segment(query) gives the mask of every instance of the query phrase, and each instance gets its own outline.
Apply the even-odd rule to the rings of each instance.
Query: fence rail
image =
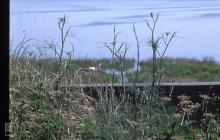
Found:
[[[201,97],[198,96],[202,94],[209,95],[210,97],[214,97],[216,96],[220,97],[220,82],[192,82],[190,83],[161,83],[158,88],[159,88],[161,94],[159,95],[163,96],[167,96],[171,97],[171,100],[173,105],[177,105],[179,101],[177,97],[181,95],[183,95],[190,96],[193,102],[200,102],[202,101]],[[150,90],[151,84],[149,83],[136,83],[135,85],[130,83],[126,83],[123,87],[121,83],[116,83],[114,84],[77,84],[70,86],[70,91],[75,91],[79,90],[84,91],[84,93],[92,97],[99,99],[99,94],[112,93],[112,90],[114,90],[114,94],[118,97],[123,97],[120,95],[124,95],[124,93],[128,96],[131,102],[133,102],[135,96],[133,96],[137,93],[136,91],[146,90]],[[65,85],[63,88],[66,89]],[[141,93],[143,92],[138,92]]]
[[[176,82],[174,83],[160,83],[159,86],[164,87],[168,87],[173,86],[173,87],[177,86],[186,87],[192,87],[199,86],[197,87],[212,86],[220,86],[220,82],[190,82],[184,83]],[[76,84],[70,86],[72,87],[77,88],[81,88],[98,87],[122,87],[123,85],[120,83],[115,83],[111,84],[107,83],[108,84]],[[151,86],[151,83],[137,83],[136,82],[135,87],[146,87]],[[126,87],[132,87],[135,85],[132,83],[125,83],[124,86]]]
[[[175,98],[180,95],[185,95],[190,96],[195,99],[199,96],[197,95],[206,94],[214,94],[220,96],[220,82],[193,82],[189,83],[161,83],[158,88],[165,94],[170,95],[172,92],[172,97]],[[152,85],[149,83],[136,83],[135,86],[131,83],[126,83],[123,87],[121,83],[116,83],[114,84],[79,84],[71,85],[69,88],[70,91],[78,90],[78,89],[82,90],[87,94],[91,95],[92,96],[97,96],[97,91],[103,90],[104,91],[114,89],[115,93],[117,94],[121,94],[124,89],[128,94],[135,94],[134,92],[136,89],[143,90],[148,88]],[[61,88],[64,89],[68,86],[65,86]]]

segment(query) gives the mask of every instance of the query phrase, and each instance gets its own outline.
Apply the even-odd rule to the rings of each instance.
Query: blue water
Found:
[[[177,36],[173,41],[167,51],[166,56],[173,57],[184,57],[201,59],[205,57],[210,57],[220,62],[220,47],[219,43],[220,37],[220,1],[214,0],[61,0],[12,0],[10,4],[10,37],[13,42],[13,46],[16,46],[24,36],[34,39],[33,44],[36,44],[32,47],[40,46],[42,47],[46,41],[50,42],[52,41],[59,44],[60,36],[57,24],[57,19],[65,14],[68,18],[68,22],[67,26],[71,26],[71,34],[66,45],[66,51],[70,49],[74,46],[74,58],[96,58],[111,57],[111,55],[107,48],[102,45],[106,42],[111,42],[113,38],[113,29],[116,24],[116,30],[121,32],[117,41],[120,42],[127,41],[129,49],[126,57],[135,58],[136,56],[135,38],[132,29],[132,23],[135,24],[138,36],[141,42],[141,59],[145,59],[151,57],[151,51],[147,43],[147,39],[149,36],[149,31],[144,20],[150,20],[149,16],[150,12],[156,13],[160,13],[156,34],[160,35],[164,32],[177,32]],[[48,55],[53,56],[52,52],[48,51]],[[160,50],[161,52],[163,47],[162,45]]]

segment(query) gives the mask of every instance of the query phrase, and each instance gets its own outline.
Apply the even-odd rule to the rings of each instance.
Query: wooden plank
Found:
[[[176,82],[174,83],[161,83],[160,86],[164,87],[168,86],[168,87],[172,86],[176,87],[174,86],[220,86],[220,82],[196,82],[180,83]],[[75,84],[70,86],[70,87],[81,88],[97,87],[112,87],[112,84],[106,83],[108,84]],[[144,87],[151,86],[151,83],[136,83],[135,86],[138,87]],[[132,87],[135,85],[132,83],[125,83],[124,86],[127,87]],[[122,84],[120,83],[115,83],[114,82],[113,87],[122,87]]]
[[[173,104],[177,105],[178,101],[177,97],[181,95],[183,95],[190,96],[193,101],[197,102],[201,102],[201,97],[200,99],[199,95],[204,94],[211,96],[214,94],[220,97],[220,82],[191,82],[189,83],[161,83],[159,87],[159,89],[163,95],[164,96],[168,96],[172,98],[172,100]],[[126,93],[126,95],[129,95],[133,100],[135,93],[136,95],[136,89],[142,90],[146,87],[147,88],[152,85],[150,84],[152,83],[136,83],[136,85],[134,88],[134,84],[130,83],[126,83],[124,88],[123,87],[121,83],[115,83],[117,84],[113,84],[113,88],[111,84],[76,84],[69,87],[72,91],[79,89],[85,91],[83,92],[87,94],[90,96],[98,99],[100,93],[104,93],[106,92],[108,93],[112,91],[112,88],[114,89],[114,94],[117,96],[115,97],[119,97],[123,94],[123,90],[125,89]],[[61,88],[65,90],[65,87]]]

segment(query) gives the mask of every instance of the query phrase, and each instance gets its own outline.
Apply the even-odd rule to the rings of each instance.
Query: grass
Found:
[[[184,82],[201,81],[199,82],[206,81],[220,81],[220,64],[214,61],[215,60],[207,59],[199,60],[195,59],[177,58],[165,58],[165,67],[163,75],[162,82]],[[152,71],[151,67],[152,63],[152,60],[144,60],[146,61],[141,61],[139,64],[141,69],[139,73],[139,77],[138,82],[145,82],[144,79],[149,79],[150,75]],[[130,82],[132,82],[132,75],[134,75],[134,73],[128,73],[127,76]]]
[[[176,58],[166,58],[166,63],[165,61],[166,68],[163,75],[162,82],[178,82],[205,81],[220,81],[220,64],[213,60],[209,59],[197,60],[198,59]],[[77,59],[71,60],[69,69],[69,73],[79,70],[79,68],[87,68],[91,66],[95,66],[101,63],[101,67],[104,71],[98,74],[99,80],[95,81],[95,77],[91,74],[91,82],[100,82],[109,83],[112,77],[111,73],[106,73],[105,71],[111,70],[111,59]],[[57,73],[59,65],[54,59],[46,59],[38,60],[30,59],[31,63],[44,68],[47,73]],[[139,78],[137,81],[142,83],[146,82],[146,79],[149,80],[152,71],[151,67],[152,63],[152,59],[149,59],[144,61],[140,61],[139,65],[141,70],[138,72]],[[123,71],[125,71],[129,82],[133,82],[134,78],[135,72],[131,72],[134,68],[135,60],[129,59],[125,59],[125,64]],[[117,62],[114,69],[119,72],[119,62]],[[83,75],[82,79],[88,79],[88,75]],[[120,81],[118,76],[115,80],[116,83]],[[81,83],[89,83],[84,80]]]
[[[62,35],[60,46],[62,50],[58,53],[56,46],[49,44],[55,51],[58,56],[56,59],[49,59],[39,60],[30,56],[29,50],[25,40],[18,46],[20,50],[10,54],[10,78],[10,99],[9,112],[10,122],[15,124],[16,130],[11,138],[15,140],[27,140],[31,139],[36,140],[40,139],[45,140],[63,139],[86,140],[151,140],[155,139],[172,140],[177,140],[184,139],[189,140],[193,139],[216,140],[220,138],[220,117],[218,108],[220,101],[220,97],[212,93],[200,95],[201,102],[196,102],[192,101],[191,97],[184,95],[178,97],[178,105],[173,106],[170,97],[166,96],[159,92],[156,81],[159,80],[158,76],[161,72],[169,78],[173,76],[177,79],[181,79],[187,75],[191,76],[195,79],[212,78],[218,80],[219,70],[219,64],[209,60],[197,61],[199,60],[173,59],[164,58],[158,59],[155,54],[152,60],[139,62],[141,69],[137,73],[129,73],[128,70],[134,66],[134,60],[127,59],[119,54],[123,47],[127,47],[126,43],[120,44],[118,49],[116,37],[117,37],[116,29],[114,29],[114,38],[113,45],[108,46],[111,51],[112,59],[92,60],[74,60],[70,55],[64,59],[62,53],[65,46],[65,41],[70,28],[65,31],[65,26],[66,21],[65,16],[57,21]],[[130,83],[137,78],[137,82],[152,82],[152,87],[141,90],[133,88],[129,89],[124,88],[120,98],[116,95],[116,91],[112,88],[105,90],[95,87],[94,88],[98,94],[98,99],[90,97],[81,89],[70,89],[71,84],[94,83],[105,83],[124,82],[118,80],[127,72]],[[113,73],[104,73],[80,74],[78,68],[92,66],[99,63],[103,63],[103,69],[114,69],[122,74],[118,76]],[[159,39],[153,37],[149,44],[156,52]],[[127,96],[127,92],[132,92],[137,100],[131,101],[131,98]],[[154,26],[159,16],[155,19],[152,13],[151,16]],[[152,37],[154,31],[149,22],[146,23],[152,31]],[[165,60],[162,67],[158,63],[161,59]],[[66,88],[60,89],[64,84]],[[214,109],[207,108],[211,105]],[[209,73],[207,76],[202,73]],[[154,65],[154,70],[150,68]]]
[[[96,66],[99,64],[101,64],[102,71],[94,75],[95,74],[82,74],[84,73],[79,74],[82,84],[89,83],[88,78],[90,78],[90,83],[110,83],[112,79],[112,74],[106,71],[111,71],[112,67],[111,66],[111,59],[74,59],[76,60],[62,60],[68,62],[69,61],[69,67],[67,72],[68,72],[70,77],[72,77],[74,76],[74,72],[78,71],[81,68],[87,68],[92,66]],[[59,63],[54,59],[43,59],[39,60],[35,59],[31,59],[29,60],[32,65],[36,65],[41,68],[43,68],[45,72],[51,76],[52,76],[53,73],[57,73],[59,69]],[[127,71],[133,68],[134,66],[134,62],[136,62],[132,59],[126,59],[124,63],[123,71]],[[116,62],[113,69],[116,71],[119,71],[119,68],[120,62]],[[119,76],[116,76],[114,80],[114,82],[119,82]],[[21,61],[23,60],[18,60]]]

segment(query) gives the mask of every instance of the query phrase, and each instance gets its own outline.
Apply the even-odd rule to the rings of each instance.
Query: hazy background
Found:
[[[96,58],[109,57],[111,56],[103,44],[105,42],[111,42],[113,37],[113,29],[116,24],[116,29],[121,32],[118,41],[128,41],[129,48],[127,56],[132,58],[136,57],[135,49],[136,51],[134,36],[132,30],[132,23],[135,23],[137,33],[141,42],[141,59],[145,59],[151,57],[151,52],[146,42],[149,35],[144,19],[149,19],[148,15],[152,12],[156,14],[160,12],[160,16],[156,32],[159,36],[163,32],[177,32],[178,37],[175,38],[167,52],[166,56],[173,57],[183,57],[200,59],[206,57],[211,57],[220,62],[220,47],[219,43],[220,37],[220,0],[45,0],[10,0],[10,39],[13,40],[13,46],[16,46],[21,40],[24,37],[36,39],[38,44],[44,44],[45,40],[59,42],[60,36],[57,24],[57,19],[65,14],[68,19],[68,26],[72,26],[72,31],[71,35],[76,36],[73,38],[69,38],[75,49],[75,58]],[[66,50],[72,48],[68,42]]]

